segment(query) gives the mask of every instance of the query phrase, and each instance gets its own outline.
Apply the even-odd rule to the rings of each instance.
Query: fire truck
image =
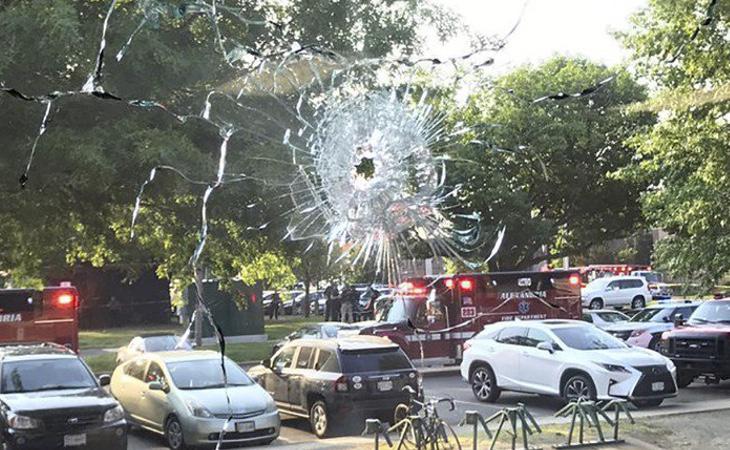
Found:
[[[532,320],[557,318],[581,319],[581,279],[578,270],[555,270],[538,272],[517,272],[479,273],[413,278],[408,279],[400,285],[395,295],[379,299],[376,306],[376,321],[361,329],[360,333],[387,337],[400,346],[415,363],[420,360],[422,364],[458,362],[463,354],[463,344],[490,323],[507,320]]]
[[[29,289],[0,289],[0,344],[53,342],[66,346],[78,352],[78,318],[79,296],[75,287],[68,285],[63,285],[56,287],[46,287],[41,290]]]

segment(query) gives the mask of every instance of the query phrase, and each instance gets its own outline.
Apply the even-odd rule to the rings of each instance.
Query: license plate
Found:
[[[655,382],[653,383],[652,384],[652,391],[663,391],[665,387],[665,386],[664,382]]]
[[[64,435],[64,447],[69,447],[86,445],[87,441],[86,434],[74,434],[72,435]]]
[[[235,427],[237,432],[251,432],[255,430],[255,423],[252,421],[248,421],[244,422],[236,422]]]
[[[379,391],[389,391],[393,389],[393,382],[391,381],[381,381],[377,383],[377,387]]]

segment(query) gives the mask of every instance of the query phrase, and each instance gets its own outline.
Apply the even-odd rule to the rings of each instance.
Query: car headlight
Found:
[[[196,417],[207,418],[213,418],[214,416],[208,409],[201,405],[197,402],[193,400],[189,400],[187,404],[188,409],[192,415]]]
[[[8,420],[8,423],[11,428],[18,430],[23,430],[39,428],[41,424],[40,420],[31,417],[20,415],[11,415]]]
[[[620,365],[601,363],[595,363],[598,365],[608,371],[612,372],[631,373],[626,367]]]
[[[634,338],[637,337],[641,336],[644,332],[644,330],[636,330],[632,331],[630,336]]]
[[[272,400],[268,400],[266,408],[265,413],[272,413],[277,411],[277,407],[274,401]]]
[[[107,410],[104,414],[103,421],[106,423],[115,422],[123,419],[125,414],[123,408],[119,405]]]

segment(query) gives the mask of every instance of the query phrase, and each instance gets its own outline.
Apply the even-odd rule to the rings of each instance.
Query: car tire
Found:
[[[320,439],[327,437],[331,430],[331,426],[330,419],[325,402],[321,400],[318,400],[311,405],[309,413],[309,419],[312,432]]]
[[[648,349],[652,350],[658,353],[661,353],[661,338],[658,336],[654,336],[656,337],[653,337],[648,345]]]
[[[165,425],[165,440],[168,446],[172,450],[184,450],[188,448],[184,440],[184,436],[182,426],[179,421],[175,416],[171,416],[167,421]]]
[[[593,299],[592,299],[589,305],[589,309],[595,310],[602,309],[604,305],[603,300],[599,298],[595,298]]]
[[[638,408],[658,407],[662,404],[664,399],[652,399],[648,400],[637,400],[631,402]]]
[[[676,380],[678,388],[685,388],[689,386],[694,380],[696,378],[692,375],[684,374],[678,371],[677,376],[677,380]]]
[[[575,400],[579,398],[584,398],[590,400],[596,400],[597,397],[595,385],[590,377],[584,374],[575,374],[568,378],[565,382],[562,388],[563,398],[568,402]]]
[[[497,385],[496,377],[492,369],[486,365],[480,365],[473,369],[469,380],[474,396],[481,402],[494,402],[499,398],[501,391]]]
[[[632,299],[631,306],[631,308],[635,310],[638,309],[644,308],[646,306],[646,302],[644,297],[642,296],[637,296]]]

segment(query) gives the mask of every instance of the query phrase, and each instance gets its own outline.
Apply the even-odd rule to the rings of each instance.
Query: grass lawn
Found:
[[[81,349],[100,348],[115,348],[127,345],[132,338],[142,333],[153,333],[157,332],[174,333],[181,334],[185,329],[179,325],[171,324],[169,325],[154,325],[143,327],[126,327],[92,330],[79,330],[79,345]]]
[[[258,361],[268,357],[274,344],[282,338],[306,324],[320,321],[322,317],[314,316],[307,319],[300,317],[287,317],[271,322],[265,321],[265,332],[270,340],[262,342],[227,344],[226,353],[231,359],[237,362],[252,361]],[[142,333],[159,332],[165,332],[181,334],[185,330],[181,327],[173,325],[157,325],[159,326],[117,328],[101,330],[87,330],[79,332],[80,349],[101,348],[116,348],[127,344],[133,337]],[[84,358],[95,373],[107,373],[112,371],[115,366],[116,353],[105,353],[100,355],[88,356]],[[217,344],[202,347],[206,349],[218,350]]]

